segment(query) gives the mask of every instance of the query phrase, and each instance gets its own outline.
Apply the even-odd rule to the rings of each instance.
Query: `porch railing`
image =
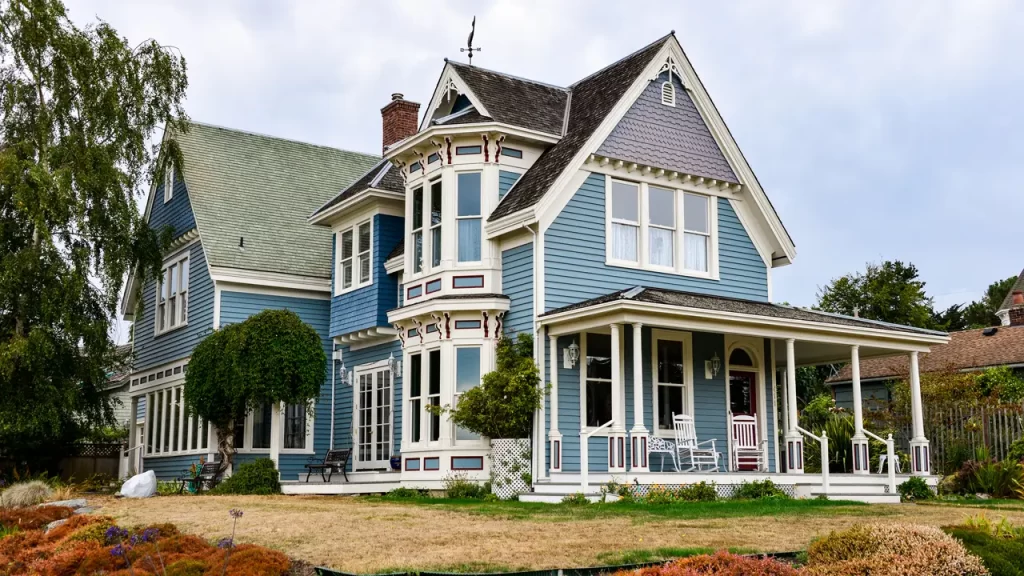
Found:
[[[886,444],[887,452],[887,457],[886,459],[888,472],[889,490],[890,494],[894,494],[897,492],[896,477],[895,442],[891,433],[886,440],[876,434],[864,428],[863,432],[870,437]],[[868,463],[869,469],[870,471],[870,463]]]
[[[798,426],[795,429],[806,436],[819,442],[821,450],[821,463],[822,485],[822,492],[827,495],[830,487],[829,476],[828,439],[826,431],[822,431],[821,436],[818,436]]]
[[[606,423],[588,432],[581,432],[580,447],[580,452],[581,490],[584,495],[587,493],[589,480],[588,476],[589,470],[589,439],[598,432],[607,428],[613,424],[614,420],[611,420]]]

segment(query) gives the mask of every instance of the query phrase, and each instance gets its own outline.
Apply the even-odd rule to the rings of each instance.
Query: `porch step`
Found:
[[[576,492],[570,491],[566,493],[529,493],[519,495],[519,502],[530,502],[556,504],[561,503],[564,497],[569,494],[573,494]],[[589,493],[585,495],[588,500],[593,503],[601,501],[601,493]],[[613,502],[618,500],[618,496],[614,495],[607,495],[606,502]]]
[[[811,497],[814,498],[824,495],[830,500],[838,501],[843,500],[874,504],[900,504],[900,494],[878,493],[871,493],[861,492],[857,493],[851,492],[838,492],[830,490],[828,494],[821,492],[811,492]]]
[[[841,483],[830,481],[830,493],[846,493],[869,494],[886,494],[887,486],[886,484]],[[821,481],[814,483],[801,483],[795,485],[797,492],[802,493],[810,492],[812,495],[821,492]]]

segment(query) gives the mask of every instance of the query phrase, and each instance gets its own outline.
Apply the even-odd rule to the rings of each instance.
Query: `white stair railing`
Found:
[[[886,444],[887,450],[887,456],[886,460],[887,464],[889,485],[889,494],[897,494],[896,475],[896,458],[895,453],[894,442],[891,432],[886,440],[876,434],[864,428],[863,432],[870,437]]]
[[[806,436],[819,442],[821,450],[821,462],[822,490],[823,494],[828,495],[830,486],[829,475],[828,437],[826,431],[823,430],[820,437],[815,435],[797,425],[796,430]]]
[[[613,424],[614,420],[611,420],[601,426],[587,432],[581,430],[580,447],[581,490],[583,494],[587,494],[589,480],[588,476],[589,470],[589,439],[598,432],[609,427]]]

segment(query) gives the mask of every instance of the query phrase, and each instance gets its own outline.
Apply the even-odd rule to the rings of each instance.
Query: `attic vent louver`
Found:
[[[667,81],[662,84],[662,88],[661,92],[662,96],[662,104],[669,106],[675,106],[675,89],[673,85],[670,81]]]

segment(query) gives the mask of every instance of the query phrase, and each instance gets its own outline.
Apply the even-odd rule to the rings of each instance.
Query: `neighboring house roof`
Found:
[[[387,160],[381,160],[364,174],[313,213],[310,218],[314,217],[366,190],[375,189],[401,194],[405,194],[405,183],[400,169]]]
[[[580,302],[544,313],[542,317],[590,307],[614,301],[625,300],[689,308],[695,308],[767,317],[855,327],[891,330],[916,334],[945,335],[941,332],[912,327],[775,304],[758,301],[707,295],[659,288],[637,286]]]
[[[1024,292],[1024,271],[1022,271],[1016,281],[1007,293],[997,312],[1008,311],[1013,305],[1012,299],[1014,291],[1020,291]]]
[[[535,205],[543,196],[576,155],[665,43],[671,38],[670,34],[576,83],[570,87],[569,117],[563,137],[540,156],[534,164],[505,196],[487,220],[492,221]],[[494,114],[488,105],[484,104],[488,111]],[[458,68],[460,76],[464,68]]]
[[[404,239],[398,242],[398,243],[387,256],[386,260],[390,260],[404,255]]]
[[[926,373],[947,370],[969,370],[1000,366],[1024,365],[1024,326],[1002,326],[1004,327],[969,330],[949,333],[950,339],[948,344],[935,345],[930,352],[921,354],[919,360],[919,370]],[[861,380],[897,378],[907,374],[908,364],[905,356],[862,359],[860,363]],[[852,378],[850,365],[846,365],[834,376],[826,381],[831,384],[850,382]],[[987,337],[986,332],[995,330]]]
[[[380,161],[380,157],[192,122],[189,133],[175,135],[184,156],[183,174],[208,263],[212,266],[324,278],[331,277],[331,231],[307,224],[308,215],[339,191],[344,189]],[[238,245],[244,237],[244,250]]]
[[[489,70],[452,61],[448,61],[468,87],[479,100],[482,107],[490,114],[489,118],[476,113],[477,119],[458,121],[460,117],[444,123],[464,123],[492,120],[557,136],[562,134],[569,89],[550,85]]]

